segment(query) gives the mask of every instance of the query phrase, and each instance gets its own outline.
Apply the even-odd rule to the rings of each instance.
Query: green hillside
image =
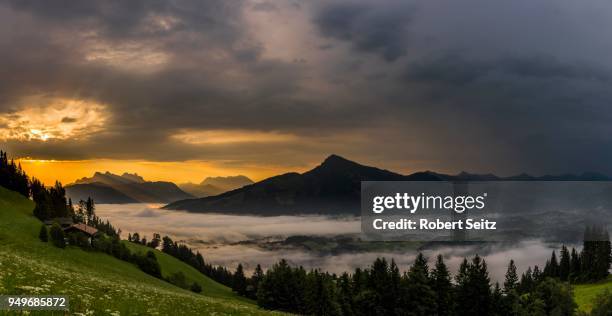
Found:
[[[601,293],[606,289],[612,291],[612,276],[609,276],[606,280],[591,284],[582,284],[574,286],[574,295],[576,302],[579,306],[579,309],[586,312],[590,312],[592,308],[592,304],[596,296]]]
[[[242,315],[251,315],[270,314],[252,303],[233,294],[231,290],[207,278],[183,263],[160,252],[156,253],[164,275],[181,270],[189,279],[198,281],[203,287],[203,294],[197,294],[179,288],[144,273],[135,266],[102,253],[82,250],[73,246],[63,249],[55,248],[49,243],[40,242],[37,238],[41,223],[31,215],[34,204],[16,193],[0,188],[0,294],[61,294],[69,296],[71,312],[100,315],[174,315],[178,313],[182,315],[229,314]]]
[[[249,303],[253,303],[251,300],[237,295],[231,291],[231,289],[221,284],[214,281],[201,273],[194,268],[171,256],[160,251],[155,251],[158,262],[162,269],[162,276],[166,278],[175,273],[182,272],[185,276],[189,284],[196,282],[203,287],[203,294],[208,296],[222,298],[230,298],[240,300]],[[148,247],[124,241],[126,245],[132,252],[145,253],[152,249]]]

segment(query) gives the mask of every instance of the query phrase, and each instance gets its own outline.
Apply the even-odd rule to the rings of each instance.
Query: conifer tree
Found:
[[[469,264],[466,258],[459,267],[459,271],[456,277],[457,284],[456,293],[456,299],[458,303],[456,309],[456,315],[490,315],[491,297],[490,279],[488,273],[486,262],[480,257],[476,255]]]
[[[490,310],[492,311],[492,315],[511,315],[511,306],[512,305],[508,306],[508,296],[504,297],[503,292],[498,282],[496,282],[493,290],[491,296],[491,305]],[[510,293],[514,293],[513,289]]]
[[[575,248],[572,248],[571,254],[570,257],[570,276],[569,278],[573,281],[579,280],[581,275],[581,266],[580,257],[578,253]]]
[[[251,284],[252,288],[251,292],[249,296],[254,299],[256,299],[260,283],[262,280],[264,276],[263,271],[260,264],[257,264],[257,265],[251,278]],[[197,254],[201,257],[199,253]]]
[[[507,271],[505,275],[504,288],[504,293],[507,294],[516,289],[518,282],[518,277],[516,267],[514,261],[511,259],[508,266]]]
[[[431,315],[436,313],[437,309],[437,296],[430,284],[429,273],[427,262],[427,260],[422,253],[419,253],[407,274],[407,280],[406,284],[407,296],[411,310],[414,315]]]
[[[533,271],[532,276],[535,283],[542,281],[543,277],[542,273],[540,269],[537,265],[535,265]]]
[[[550,264],[550,272],[549,270],[548,276],[553,277],[559,277],[559,265],[556,254],[556,251],[553,250],[551,257]]]
[[[305,312],[309,315],[340,315],[341,311],[335,296],[334,285],[331,280],[331,278],[328,274],[319,272],[318,270],[313,270],[307,274],[306,278],[305,291],[306,296],[304,301],[305,303]]]
[[[432,288],[436,294],[436,304],[437,310],[436,315],[441,316],[452,315],[453,311],[453,297],[450,273],[444,262],[442,255],[438,255],[435,266],[431,273],[431,284]]]
[[[233,279],[232,290],[240,295],[244,295],[246,294],[247,282],[246,277],[245,277],[242,264],[239,264],[234,275]]]
[[[342,315],[350,316],[355,314],[354,309],[354,296],[355,294],[352,289],[351,278],[345,271],[338,280],[338,301],[340,309]]]
[[[527,267],[529,268],[522,274],[518,293],[521,294],[527,293],[533,290],[534,281],[532,275],[532,271],[531,267]]]
[[[559,271],[559,276],[560,280],[565,281],[569,280],[570,270],[570,254],[567,248],[563,245],[560,252]]]

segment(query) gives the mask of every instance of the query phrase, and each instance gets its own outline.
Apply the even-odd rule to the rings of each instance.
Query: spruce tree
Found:
[[[407,280],[406,285],[407,297],[409,301],[411,312],[414,315],[431,315],[436,313],[437,309],[437,295],[430,285],[429,272],[427,260],[422,253],[419,253],[407,274]]]
[[[257,265],[251,278],[252,288],[252,292],[249,296],[254,299],[258,298],[257,297],[257,293],[259,288],[260,283],[262,280],[264,276],[263,271],[260,264],[257,264]]]
[[[442,255],[438,255],[435,266],[431,273],[431,286],[436,295],[436,299],[437,315],[440,316],[452,315],[453,311],[453,297],[450,273],[444,262]]]
[[[242,264],[239,264],[234,274],[233,279],[232,290],[238,294],[243,296],[246,295],[247,283],[246,277],[245,277]]]
[[[518,282],[518,277],[516,267],[514,261],[511,259],[508,266],[507,271],[505,275],[504,288],[504,293],[507,294],[516,289]]]
[[[531,267],[527,267],[529,268],[522,274],[520,283],[518,289],[518,294],[522,294],[530,292],[533,288],[534,281],[532,275],[532,271]]]
[[[570,271],[570,254],[567,248],[563,245],[560,252],[559,273],[559,277],[562,281],[566,281],[569,279]]]
[[[370,290],[372,295],[371,299],[374,310],[378,313],[391,313],[396,303],[396,298],[392,295],[394,294],[387,292],[388,286],[391,282],[390,279],[389,266],[385,258],[377,258],[374,262],[369,271],[367,285]]]
[[[518,294],[520,286],[516,267],[514,262],[511,258],[505,276],[504,286],[503,291],[497,288],[499,286],[496,282],[496,287],[495,291],[494,291],[492,300],[493,300],[492,310],[497,310],[499,315],[512,315],[513,309],[516,304],[517,304],[519,295]],[[504,295],[499,298],[497,291],[503,292]],[[523,276],[526,278],[524,273]]]
[[[492,315],[501,315],[499,316],[511,315],[511,306],[512,305],[508,306],[508,296],[504,296],[502,292],[503,292],[498,282],[496,282],[493,290],[491,296],[491,303],[490,310],[492,311]],[[510,291],[513,293],[515,291]]]
[[[580,257],[578,253],[575,248],[572,248],[571,254],[570,257],[570,280],[575,281],[579,280],[581,275],[581,266]]]
[[[548,275],[548,276],[553,277],[559,277],[559,265],[556,254],[556,251],[553,250],[551,257],[550,264],[550,272]]]
[[[472,260],[470,272],[471,284],[473,285],[474,297],[477,300],[473,306],[476,313],[475,315],[486,315],[490,314],[491,291],[490,278],[488,272],[486,261],[477,255]]]
[[[305,313],[309,315],[340,315],[341,311],[336,299],[334,285],[330,276],[326,273],[322,273],[317,270],[313,270],[307,274],[306,278],[305,295],[306,293],[305,302]]]
[[[351,277],[345,271],[338,280],[338,302],[342,315],[350,316],[355,314],[354,307],[354,294],[353,290]]]
[[[540,269],[537,265],[535,265],[533,271],[532,275],[534,282],[535,283],[539,283],[541,280],[542,282],[543,277],[542,273]]]
[[[469,264],[466,258],[459,267],[459,271],[456,277],[457,284],[455,297],[457,302],[456,315],[490,315],[491,297],[490,279],[488,273],[486,262],[480,257],[476,255]]]

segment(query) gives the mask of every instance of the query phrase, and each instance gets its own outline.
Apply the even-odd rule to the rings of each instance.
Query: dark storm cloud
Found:
[[[47,20],[55,23],[90,28],[103,32],[106,36],[123,38],[124,37],[157,37],[182,31],[202,31],[202,27],[207,27],[205,35],[231,36],[241,31],[232,26],[240,16],[240,11],[243,1],[172,1],[150,0],[120,1],[116,0],[106,1],[83,1],[65,0],[54,2],[35,0],[8,0],[10,6],[16,10],[31,13],[36,18]],[[169,28],[157,29],[147,26],[147,19],[157,16],[178,19],[177,23]]]
[[[608,123],[612,118],[609,103],[612,99],[610,71],[604,67],[594,67],[587,65],[562,63],[554,58],[537,57],[523,58],[504,58],[488,61],[468,61],[456,56],[446,56],[410,64],[406,67],[402,78],[406,86],[420,88],[418,99],[429,106],[422,113],[430,112],[449,125],[460,130],[457,125],[465,125],[460,134],[466,144],[474,143],[478,144],[485,134],[515,150],[519,148],[525,154],[517,155],[515,163],[532,172],[550,168],[560,173],[568,164],[577,164],[584,170],[598,170],[607,169],[606,164],[612,157],[612,152],[607,149],[612,142],[612,138],[606,136],[612,131]],[[479,126],[474,131],[466,126]],[[597,155],[584,155],[596,151]]]
[[[492,2],[483,0],[453,1],[317,1],[311,2],[255,1],[37,1],[0,1],[0,114],[10,115],[23,107],[23,96],[78,99],[104,104],[109,115],[105,130],[86,139],[37,141],[6,141],[17,155],[63,159],[111,158],[163,160],[205,159],[271,163],[310,162],[332,152],[400,171],[416,168],[486,171],[508,173],[525,171],[537,173],[592,170],[610,173],[612,120],[611,60],[612,40],[602,31],[612,27],[612,4],[597,0],[589,6],[572,1],[532,1]],[[296,142],[233,144],[192,144],[179,142],[172,136],[190,130],[214,129],[278,132],[297,136]],[[253,20],[262,14],[274,27],[254,28]],[[78,118],[68,115],[65,122]]]
[[[411,7],[404,4],[390,4],[381,5],[375,2],[363,3],[332,3],[321,8],[315,17],[314,21],[323,35],[329,37],[351,42],[357,50],[378,53],[387,61],[393,61],[406,53],[406,36],[412,13]]]

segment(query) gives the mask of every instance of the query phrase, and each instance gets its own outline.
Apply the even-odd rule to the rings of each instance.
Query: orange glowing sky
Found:
[[[251,166],[247,169],[226,167],[213,163],[198,161],[172,162],[159,162],[128,160],[111,160],[101,159],[74,161],[48,160],[20,159],[21,166],[31,177],[35,177],[49,186],[57,180],[65,184],[69,184],[80,178],[92,176],[94,172],[109,172],[119,174],[126,172],[139,174],[149,181],[172,181],[176,183],[184,183],[189,182],[200,183],[205,177],[214,176],[222,176],[243,174],[256,181],[274,175],[285,172],[282,168],[271,166]]]

